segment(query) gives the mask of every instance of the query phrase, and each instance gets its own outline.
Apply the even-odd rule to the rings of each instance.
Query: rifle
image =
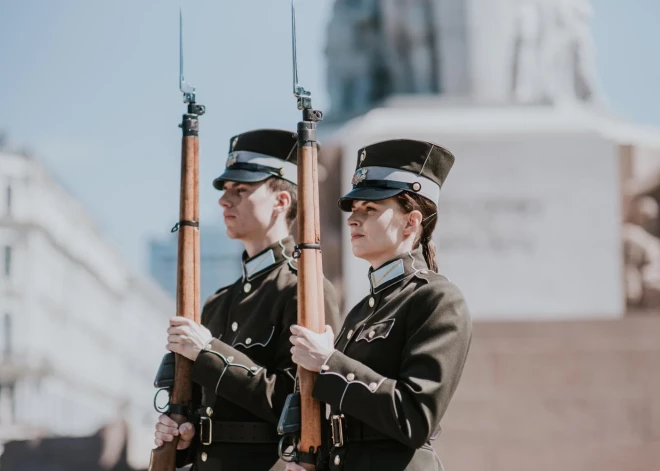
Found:
[[[187,113],[183,114],[182,121],[179,126],[182,130],[180,204],[179,222],[173,227],[172,232],[178,232],[176,315],[192,319],[200,324],[200,252],[199,229],[199,160],[198,117],[205,113],[205,106],[196,103],[195,88],[184,80],[183,71],[183,38],[182,14],[180,10],[180,64],[179,87],[183,95],[183,101],[187,105]],[[186,422],[191,414],[192,400],[191,361],[179,355],[174,355],[174,363],[170,362],[173,354],[169,353],[164,358],[155,383],[156,387],[164,386],[170,394],[169,406],[167,411],[171,418],[179,424]],[[175,436],[173,441],[164,443],[161,447],[152,450],[149,471],[174,471],[176,467],[176,451],[179,437]],[[174,372],[173,379],[167,377],[167,369]]]
[[[319,333],[325,331],[325,320],[322,263],[320,241],[319,190],[317,166],[318,162],[316,132],[316,123],[324,118],[322,112],[312,108],[311,93],[299,85],[296,52],[295,0],[291,0],[292,31],[293,92],[297,100],[297,108],[302,111],[302,120],[297,124],[298,142],[297,156],[298,180],[297,246],[293,256],[298,259],[297,309],[298,315],[298,324]],[[285,459],[293,457],[306,469],[315,469],[322,442],[321,435],[321,418],[320,403],[312,398],[312,392],[317,373],[298,367],[296,386],[300,389],[298,398],[295,393],[288,398],[283,411],[278,431],[285,436],[280,443],[280,455]],[[293,452],[288,454],[282,451],[287,437],[292,439]]]

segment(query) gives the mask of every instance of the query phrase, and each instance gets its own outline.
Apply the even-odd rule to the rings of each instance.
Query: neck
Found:
[[[253,257],[275,243],[289,236],[290,234],[288,227],[284,224],[275,224],[267,229],[266,232],[258,237],[248,238],[242,240],[249,258]]]
[[[404,254],[409,252],[413,250],[413,244],[414,240],[410,239],[406,239],[396,246],[393,250],[377,254],[374,254],[374,256],[367,259],[371,266],[373,270],[376,270],[384,265],[388,262],[401,257]]]

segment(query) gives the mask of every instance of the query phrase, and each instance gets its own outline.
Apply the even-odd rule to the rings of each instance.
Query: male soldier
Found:
[[[191,375],[194,385],[202,386],[201,418],[197,424],[186,423],[177,428],[177,424],[165,414],[156,425],[155,443],[159,446],[179,435],[177,466],[194,463],[193,469],[231,471],[241,469],[258,471],[284,468],[284,463],[278,461],[278,437],[276,426],[287,395],[294,390],[295,368],[290,356],[289,327],[297,322],[297,289],[296,266],[293,257],[295,244],[289,229],[296,216],[297,196],[297,134],[288,131],[256,130],[232,137],[225,172],[213,182],[215,188],[224,192],[218,203],[222,206],[228,237],[244,242],[243,274],[234,284],[220,289],[204,305],[201,325],[181,317],[171,318],[167,349],[194,361]],[[324,279],[325,311],[328,324],[338,328],[340,322],[335,293],[330,283]]]

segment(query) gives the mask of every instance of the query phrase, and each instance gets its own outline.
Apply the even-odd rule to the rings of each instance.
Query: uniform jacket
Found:
[[[287,395],[293,391],[296,368],[291,360],[290,325],[297,323],[297,284],[296,265],[292,255],[295,244],[292,237],[287,237],[248,260],[244,253],[243,276],[233,284],[220,289],[206,302],[202,314],[202,322],[211,332],[214,338],[200,353],[192,367],[192,381],[203,388],[201,404],[213,408],[212,420],[232,422],[268,422],[275,429]],[[202,445],[196,436],[188,452],[179,453],[178,466],[194,461],[196,470],[217,469],[219,461],[229,457],[218,456],[220,447]],[[340,322],[335,292],[331,284],[324,278],[325,309],[326,323],[336,328]],[[247,449],[251,457],[256,449],[265,450],[272,464],[278,459],[277,444],[251,445],[224,447],[223,456],[229,450]],[[241,464],[251,470],[249,461]],[[205,460],[200,459],[203,452]]]
[[[384,469],[390,471],[409,470],[430,471],[443,468],[430,447],[430,439],[440,432],[440,423],[461,376],[471,340],[471,322],[466,304],[460,290],[445,277],[429,270],[420,249],[416,249],[374,271],[369,271],[370,293],[349,312],[336,339],[335,350],[323,366],[313,392],[315,398],[329,405],[335,414],[344,414],[347,429],[353,432],[360,430],[370,435],[379,434],[391,441],[386,445],[374,442],[348,443],[343,447],[335,449],[330,456],[330,468],[352,470]]]

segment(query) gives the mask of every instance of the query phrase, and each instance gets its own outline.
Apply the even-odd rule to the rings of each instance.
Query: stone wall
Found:
[[[443,432],[435,445],[447,471],[654,471],[660,469],[660,317],[656,316],[632,316],[616,321],[476,323],[471,351],[462,381],[443,422]]]

